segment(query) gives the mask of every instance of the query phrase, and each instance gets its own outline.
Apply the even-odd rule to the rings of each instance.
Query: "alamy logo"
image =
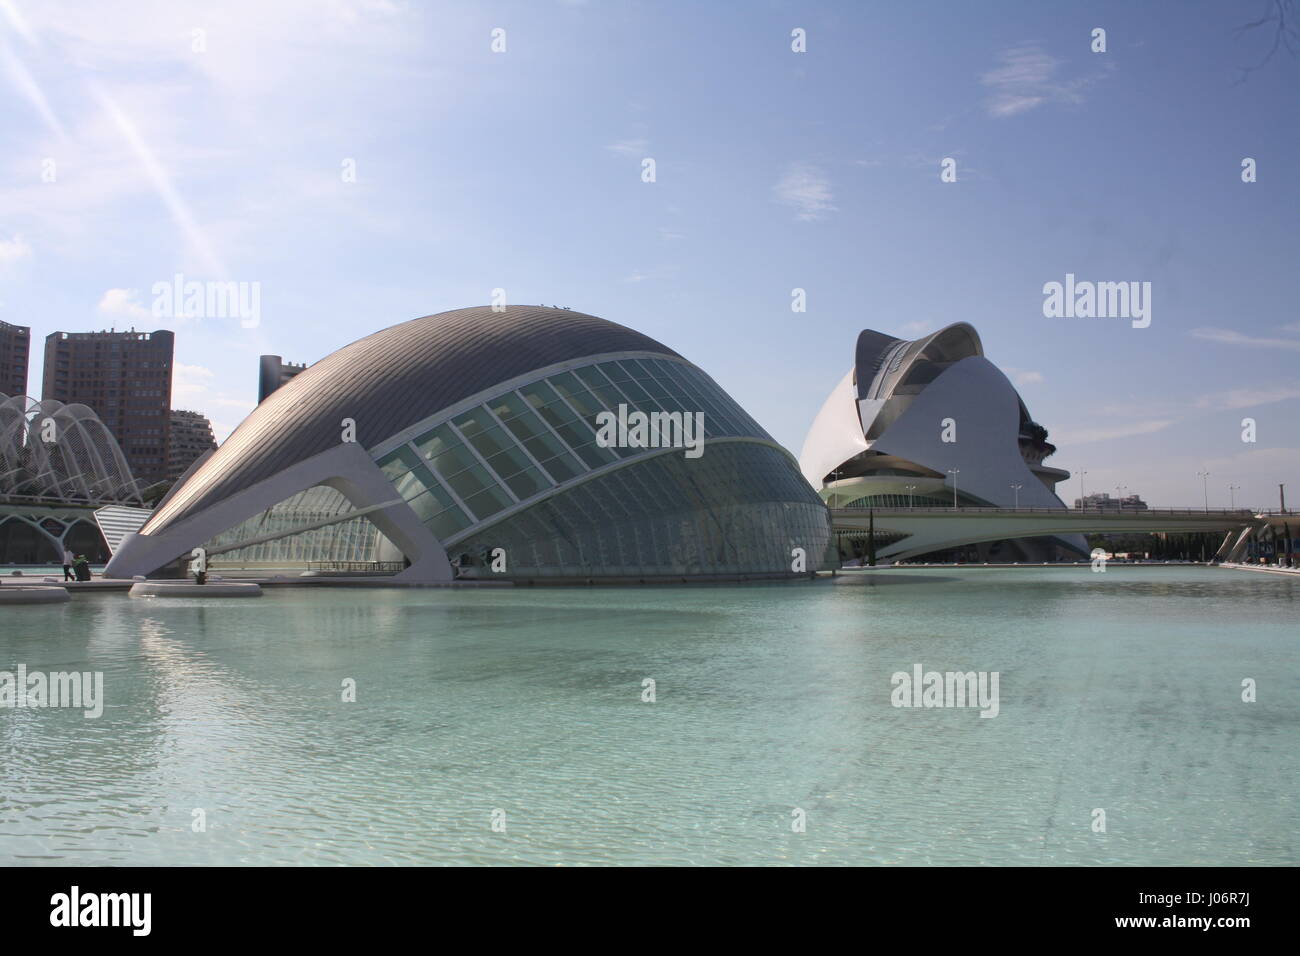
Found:
[[[1050,281],[1043,286],[1044,301],[1043,314],[1047,318],[1073,317],[1090,318],[1132,318],[1132,328],[1147,328],[1151,321],[1151,281],[1107,282],[1076,281],[1073,273],[1066,273],[1065,283]]]
[[[911,674],[904,672],[895,672],[892,676],[891,705],[897,708],[923,707],[927,708],[944,707],[979,707],[981,718],[996,718],[999,713],[999,672],[924,672],[921,664],[916,663]]]
[[[83,718],[92,719],[100,717],[103,711],[103,672],[28,672],[26,664],[20,664],[16,672],[0,671],[0,708],[36,708],[57,707],[80,708],[84,710]]]
[[[151,289],[153,295],[152,314],[154,318],[176,318],[217,319],[238,318],[243,328],[254,328],[260,326],[260,282],[234,281],[225,282],[186,280],[182,273],[177,273],[172,280],[156,282]]]
[[[619,404],[617,412],[603,411],[596,414],[597,433],[596,440],[599,447],[642,448],[681,447],[686,449],[684,456],[691,459],[702,457],[704,442],[704,412],[629,412],[626,404]]]
[[[151,931],[151,893],[81,893],[78,886],[73,885],[69,893],[58,893],[51,897],[50,924],[55,927],[131,927],[135,937],[148,936]]]

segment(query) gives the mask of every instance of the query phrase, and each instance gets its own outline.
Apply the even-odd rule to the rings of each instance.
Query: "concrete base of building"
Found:
[[[0,587],[0,606],[24,604],[44,604],[65,603],[71,599],[65,588],[53,585],[47,586],[6,586]]]
[[[132,585],[129,592],[131,597],[152,597],[156,598],[197,597],[207,598],[214,597],[261,597],[262,590],[259,584],[250,582],[233,582],[225,581],[202,584],[166,581],[141,581]]]

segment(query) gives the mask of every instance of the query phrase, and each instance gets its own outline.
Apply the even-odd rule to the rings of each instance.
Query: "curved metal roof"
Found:
[[[144,529],[150,533],[256,482],[339,444],[343,418],[355,419],[357,441],[364,449],[492,385],[560,362],[612,352],[639,351],[680,358],[677,353],[639,332],[585,313],[538,306],[508,306],[498,312],[485,305],[426,316],[387,328],[348,345],[307,368],[266,398],[163,505]]]

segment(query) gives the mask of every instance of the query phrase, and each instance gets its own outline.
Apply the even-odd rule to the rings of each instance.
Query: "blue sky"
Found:
[[[52,330],[173,327],[178,339],[174,405],[205,411],[223,438],[253,406],[259,353],[312,362],[364,334],[417,316],[482,303],[501,287],[510,302],[566,305],[643,330],[697,362],[795,453],[827,392],[849,367],[857,331],[870,327],[909,337],[968,320],[1061,449],[1051,462],[1084,475],[1087,491],[1127,487],[1159,505],[1199,504],[1206,469],[1211,502],[1275,503],[1278,481],[1300,502],[1300,319],[1295,304],[1300,206],[1300,60],[1284,50],[1241,80],[1272,43],[1268,28],[1238,32],[1266,3],[1216,3],[500,2],[420,3],[388,0],[81,3],[0,1],[0,319],[30,326],[37,341]],[[1042,286],[1069,273],[1086,280],[1152,282],[1152,325],[1136,330],[1123,318],[1044,318]],[[261,322],[153,318],[151,287],[179,272],[191,279],[260,282]],[[957,160],[957,183],[939,181],[944,157]],[[1257,160],[1258,182],[1241,182],[1242,158]],[[1240,441],[1245,416],[1257,420],[1257,443]],[[806,289],[807,313],[790,311],[794,287]],[[1106,29],[1107,52],[1090,51],[1093,28]],[[807,31],[807,53],[791,51],[792,29]],[[641,182],[643,158],[655,159],[656,182]],[[491,51],[493,29],[505,29],[505,53]],[[340,173],[354,159],[356,182]]]

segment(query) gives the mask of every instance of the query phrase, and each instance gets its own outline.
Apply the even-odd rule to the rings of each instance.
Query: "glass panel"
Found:
[[[593,469],[616,460],[613,450],[597,446],[594,442],[575,448],[575,452]]]
[[[576,451],[579,447],[594,442],[594,433],[585,424],[576,421],[566,423],[562,422],[555,426],[556,433],[572,448]]]
[[[490,486],[495,486],[495,483],[483,467],[479,465],[474,465],[460,473],[446,478],[447,483],[460,498],[468,503],[467,499]]]
[[[572,372],[566,372],[550,376],[546,379],[560,394],[567,398],[579,393],[586,391],[586,386],[579,382]]]
[[[402,446],[380,459],[378,464],[385,475],[390,481],[394,479],[419,464],[419,459],[409,447]]]
[[[557,483],[567,481],[587,471],[571,454],[565,452],[554,457],[541,460],[541,464],[544,470],[549,473]]]
[[[441,540],[445,540],[470,525],[470,520],[457,505],[452,507],[436,515],[426,523],[434,535]]]
[[[622,365],[616,362],[606,362],[604,363],[599,363],[597,367],[615,384],[619,384],[631,380],[631,376]]]
[[[487,403],[488,408],[504,422],[527,413],[527,406],[515,393],[509,392]]]
[[[538,414],[553,428],[558,432],[560,427],[576,420],[574,413],[562,401],[538,409]]]
[[[481,431],[469,438],[470,444],[485,458],[495,455],[508,448],[513,447],[515,443],[500,426],[493,425],[489,428]]]
[[[454,448],[448,448],[431,460],[430,464],[441,475],[446,478],[460,473],[476,464],[469,452],[462,445]]]
[[[495,427],[495,423],[483,408],[474,408],[454,420],[455,425],[467,439],[472,439],[477,434]]]
[[[629,380],[620,383],[620,388],[627,394],[629,399],[641,410],[656,410],[660,407],[650,397],[640,384]]]
[[[436,484],[432,476],[420,465],[416,469],[400,477],[394,482],[394,486],[400,496],[408,501],[416,496],[424,493],[430,487]]]
[[[464,499],[467,506],[481,521],[514,503],[503,490],[494,485],[485,489],[480,493]]]
[[[664,386],[654,379],[647,378],[639,381],[643,388],[655,399],[660,400],[666,397],[668,393]]]
[[[526,440],[523,445],[537,460],[542,461],[555,456],[567,454],[567,450],[560,441],[548,432],[535,438]]]
[[[634,379],[641,380],[647,379],[651,377],[649,373],[641,362],[635,359],[620,360],[619,364],[625,367]]]
[[[550,482],[534,467],[530,467],[505,479],[506,483],[520,500],[528,498],[550,487]]]
[[[551,387],[544,381],[540,381],[521,387],[519,391],[533,408],[539,409],[544,406],[559,401],[559,397]]]
[[[424,458],[433,458],[440,454],[447,449],[461,446],[461,440],[444,424],[415,439],[414,444]]]
[[[505,422],[506,427],[518,441],[523,442],[536,437],[549,434],[545,427],[532,411],[526,411],[520,415]]]
[[[585,386],[593,391],[598,388],[607,386],[608,382],[604,376],[596,366],[587,366],[573,370],[575,375],[585,384]]]
[[[515,447],[511,447],[487,459],[488,465],[503,479],[531,467],[532,463],[522,451]]]
[[[419,521],[424,522],[444,509],[442,505],[433,494],[427,492],[412,498],[409,502],[410,506],[415,512]]]

